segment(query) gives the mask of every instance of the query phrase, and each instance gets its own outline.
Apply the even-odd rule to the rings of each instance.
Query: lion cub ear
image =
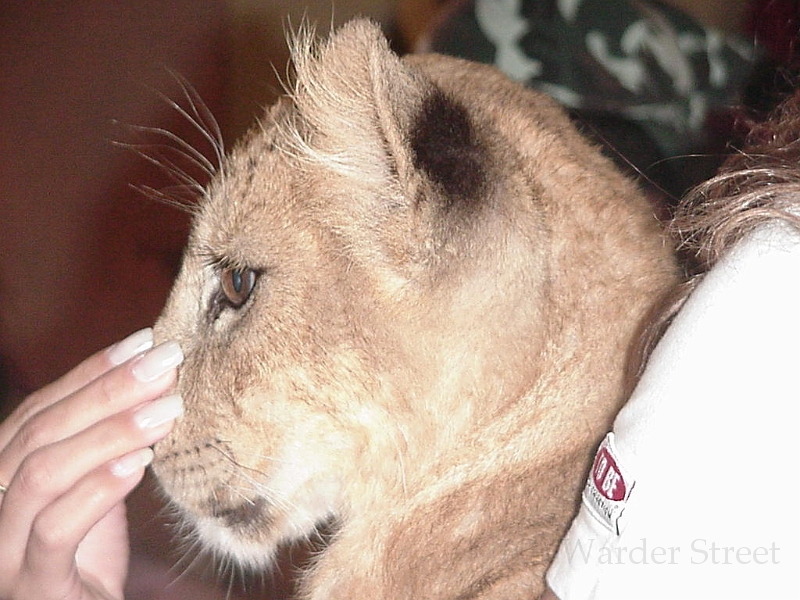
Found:
[[[399,201],[407,202],[434,199],[445,208],[480,197],[479,188],[484,185],[483,171],[487,160],[466,108],[439,88],[419,70],[403,61],[391,51],[385,38],[377,25],[365,20],[355,20],[344,26],[316,50],[309,43],[296,45],[293,57],[297,75],[294,99],[303,123],[306,152],[319,161],[362,182],[368,182],[385,193],[394,190]]]

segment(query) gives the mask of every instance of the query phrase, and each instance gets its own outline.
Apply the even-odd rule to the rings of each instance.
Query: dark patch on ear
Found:
[[[465,108],[438,89],[425,99],[412,125],[410,142],[415,167],[423,172],[444,190],[448,209],[456,204],[471,203],[481,198],[486,184],[486,153],[476,138],[474,127]]]

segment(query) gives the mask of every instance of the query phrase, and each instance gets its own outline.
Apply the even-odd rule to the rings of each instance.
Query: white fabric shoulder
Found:
[[[659,343],[634,394],[615,420],[612,444],[613,457],[624,475],[627,499],[617,506],[619,517],[603,518],[603,511],[583,505],[548,574],[548,583],[561,600],[620,598],[800,598],[800,502],[798,476],[800,424],[800,232],[777,223],[761,229],[736,246],[702,281]],[[602,460],[595,470],[609,467]]]

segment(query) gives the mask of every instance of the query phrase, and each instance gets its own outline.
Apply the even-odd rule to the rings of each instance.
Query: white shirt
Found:
[[[655,350],[636,390],[617,418],[605,452],[597,458],[583,504],[548,573],[548,583],[560,599],[734,598],[800,598],[800,369],[800,233],[784,224],[765,226],[738,244],[708,273],[681,310]],[[602,496],[600,505],[591,510],[591,498]]]

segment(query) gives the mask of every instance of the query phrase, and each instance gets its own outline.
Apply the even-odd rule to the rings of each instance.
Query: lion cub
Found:
[[[179,339],[187,356],[177,384],[187,410],[169,438],[156,446],[155,471],[168,496],[206,546],[247,566],[268,568],[278,545],[309,536],[324,522],[336,532],[302,579],[302,596],[311,599],[532,599],[543,589],[543,574],[575,510],[590,458],[624,397],[624,364],[643,316],[677,278],[672,254],[642,193],[578,135],[556,104],[487,67],[441,56],[395,57],[375,25],[355,20],[319,46],[304,44],[293,53],[296,75],[292,93],[269,110],[258,128],[232,153],[200,205],[181,272],[156,330],[161,339]]]

